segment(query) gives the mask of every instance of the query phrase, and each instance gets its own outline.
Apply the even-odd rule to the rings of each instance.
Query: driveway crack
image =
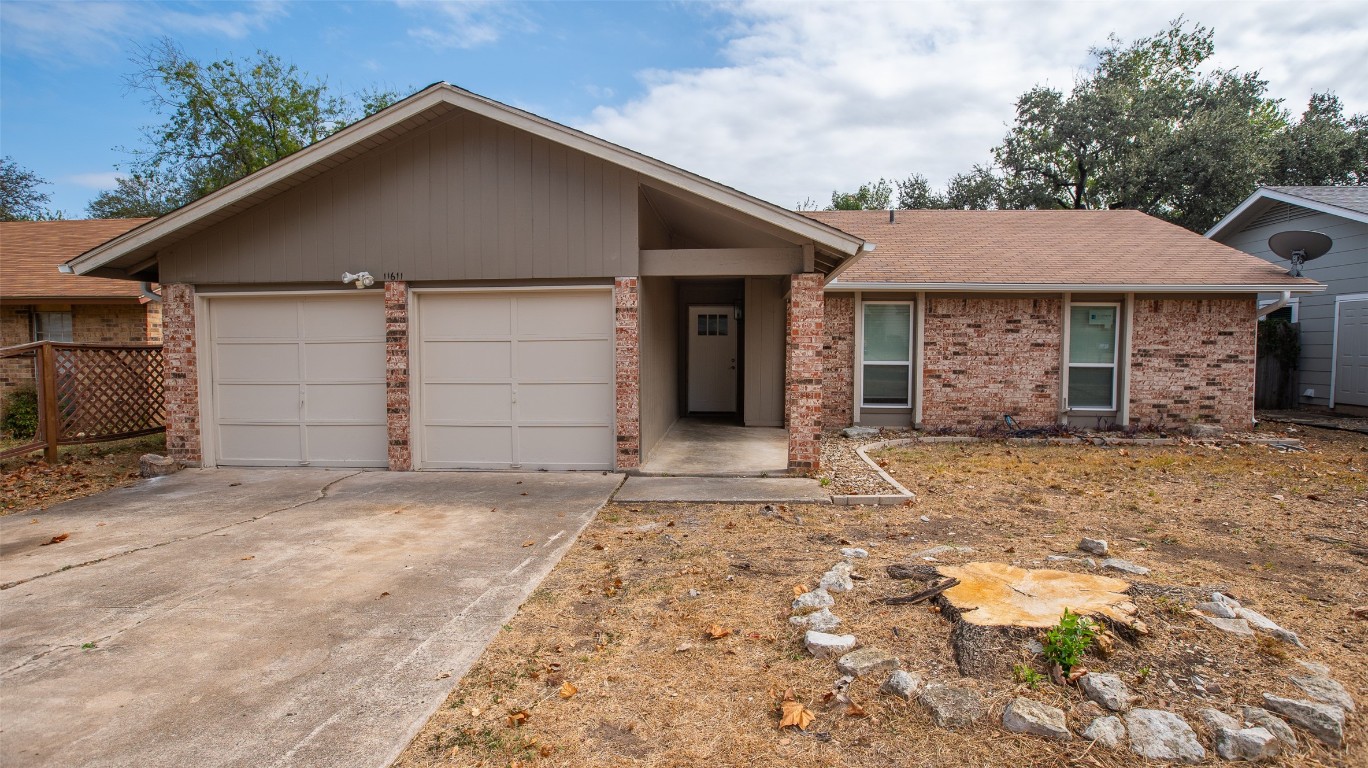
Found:
[[[301,508],[325,499],[332,488],[343,481],[363,473],[365,470],[358,470],[333,480],[322,486],[314,498],[264,512],[260,515],[226,524],[212,529],[111,554],[79,563],[66,565],[58,569],[17,580],[0,584],[0,590],[6,590],[32,581],[61,573],[70,570],[97,564],[132,554],[173,544],[197,539],[216,534],[229,529],[261,520],[274,514]]]

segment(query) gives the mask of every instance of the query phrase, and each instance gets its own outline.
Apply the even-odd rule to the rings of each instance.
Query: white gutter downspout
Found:
[[[1273,312],[1285,307],[1290,303],[1292,291],[1288,290],[1281,291],[1281,298],[1269,305],[1258,310],[1257,319],[1262,320]]]

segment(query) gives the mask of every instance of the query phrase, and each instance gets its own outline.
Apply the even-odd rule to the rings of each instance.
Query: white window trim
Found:
[[[1368,301],[1368,293],[1359,293],[1357,294],[1344,294],[1335,297],[1334,314],[1332,330],[1332,351],[1330,361],[1330,389],[1328,401],[1328,407],[1333,409],[1335,405],[1336,385],[1336,376],[1338,364],[1339,323],[1340,317],[1340,305],[1345,302]]]
[[[909,300],[872,300],[858,302],[857,312],[858,378],[856,401],[858,410],[898,410],[914,408],[917,398],[914,391],[914,367],[916,363],[916,302]],[[908,307],[909,339],[908,359],[904,361],[871,361],[868,365],[903,365],[907,366],[908,400],[901,404],[869,404],[864,402],[864,371],[866,364],[864,357],[864,308],[868,305],[899,305]]]
[[[1288,302],[1287,306],[1291,307],[1291,323],[1299,323],[1299,297],[1292,297]],[[1273,304],[1277,303],[1280,299],[1268,299],[1258,301],[1258,308],[1262,309]],[[1267,317],[1262,317],[1258,319],[1262,322]]]
[[[1124,302],[1110,301],[1088,301],[1074,302],[1069,298],[1065,300],[1065,315],[1063,392],[1066,404],[1065,413],[1098,413],[1121,412],[1118,402],[1118,386],[1120,379],[1120,350],[1122,334],[1119,326],[1122,318]],[[1071,362],[1070,330],[1072,319],[1072,310],[1076,307],[1113,307],[1116,311],[1112,350],[1113,354],[1111,363],[1075,363]],[[1069,380],[1068,372],[1072,367],[1087,368],[1109,368],[1113,370],[1111,393],[1111,403],[1109,407],[1087,406],[1075,406],[1068,402]]]

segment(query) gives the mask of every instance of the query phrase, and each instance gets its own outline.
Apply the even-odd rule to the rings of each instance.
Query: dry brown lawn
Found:
[[[946,563],[983,559],[1041,568],[1048,554],[1072,554],[1080,535],[1107,538],[1120,556],[1154,569],[1143,581],[1169,590],[1148,590],[1135,600],[1152,633],[1135,643],[1122,641],[1109,659],[1088,658],[1089,668],[1116,672],[1128,680],[1143,706],[1174,709],[1197,725],[1196,709],[1257,702],[1262,691],[1302,697],[1284,678],[1297,658],[1327,662],[1361,705],[1347,730],[1348,748],[1335,753],[1313,743],[1281,765],[1368,765],[1363,708],[1368,702],[1368,621],[1352,618],[1351,607],[1368,604],[1368,567],[1350,546],[1306,538],[1312,535],[1362,544],[1368,537],[1368,436],[1306,429],[1307,453],[1284,453],[1262,446],[1125,448],[1016,446],[1000,443],[920,445],[883,454],[890,471],[919,495],[915,502],[899,508],[788,507],[766,516],[757,505],[612,506],[605,508],[398,760],[396,766],[1025,766],[1145,764],[1131,753],[1006,733],[999,725],[1002,705],[1019,694],[1069,710],[1071,727],[1083,725],[1080,692],[1044,683],[1034,690],[1009,678],[961,681],[981,689],[994,709],[976,728],[960,732],[936,728],[920,705],[877,694],[878,680],[856,680],[850,690],[856,709],[827,696],[838,675],[832,662],[812,659],[801,647],[801,632],[786,623],[795,586],[812,587],[845,545],[867,547],[872,556],[856,565],[864,580],[833,609],[862,643],[896,652],[907,668],[939,681],[959,681],[948,641],[950,624],[930,607],[871,605],[873,599],[914,591],[915,583],[891,581],[883,569],[937,543],[971,546],[976,552],[945,557]],[[1217,586],[1300,634],[1308,649],[1222,636],[1185,612],[1193,600]],[[806,732],[778,728],[777,704],[787,688],[817,716]],[[1205,696],[1192,687],[1193,674],[1209,682]],[[1039,665],[1024,649],[1014,662]]]
[[[63,447],[59,449],[59,462],[52,466],[43,461],[41,452],[0,461],[0,516],[36,512],[60,502],[88,496],[135,482],[139,476],[139,457],[145,453],[164,453],[164,435],[157,435],[99,444]]]

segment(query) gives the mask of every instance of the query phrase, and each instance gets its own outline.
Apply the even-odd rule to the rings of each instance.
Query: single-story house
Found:
[[[1279,306],[1273,311],[1299,325],[1301,346],[1296,389],[1299,404],[1368,415],[1368,186],[1296,186],[1259,188],[1206,233],[1207,237],[1284,267],[1289,264],[1270,249],[1269,238],[1282,231],[1317,231],[1330,237],[1334,243],[1326,254],[1303,265],[1302,274],[1327,286],[1323,293],[1284,300],[1278,294],[1264,294],[1259,297],[1261,307]]]
[[[126,280],[88,277],[59,273],[60,265],[88,250],[151,219],[110,219],[25,222],[0,222],[0,348],[45,340],[105,344],[153,344],[161,342],[161,301],[152,286]],[[0,396],[33,383],[32,363],[28,360],[0,359]]]
[[[1134,213],[1026,214],[958,214],[857,214],[802,214],[775,206],[666,163],[441,82],[204,198],[100,245],[69,263],[77,273],[163,283],[169,450],[183,462],[208,466],[373,466],[394,469],[632,469],[640,464],[677,420],[692,413],[723,413],[748,426],[786,428],[790,469],[818,468],[820,431],[857,421],[955,427],[1013,415],[1024,425],[1111,413],[1119,423],[1204,420],[1245,427],[1252,417],[1255,294],[1318,287],[1257,259]],[[906,261],[907,272],[881,276],[879,265]]]

